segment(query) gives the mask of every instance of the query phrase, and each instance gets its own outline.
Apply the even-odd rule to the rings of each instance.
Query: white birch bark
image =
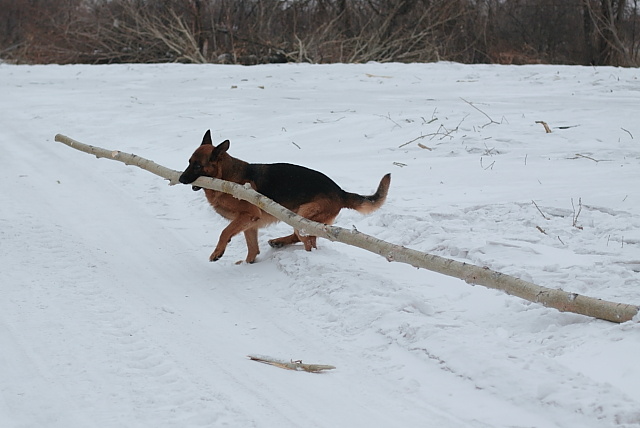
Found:
[[[565,312],[571,312],[617,323],[629,321],[637,314],[640,308],[636,305],[612,302],[552,288],[543,287],[487,268],[461,262],[407,248],[384,241],[357,231],[313,222],[296,214],[250,188],[234,183],[207,177],[200,177],[192,184],[198,186],[228,193],[239,199],[245,200],[257,206],[266,212],[306,234],[344,243],[381,255],[389,261],[404,263],[461,279],[469,283],[500,290],[517,297]],[[107,158],[138,167],[169,180],[170,185],[177,184],[180,173],[133,154],[109,150],[81,143],[63,135],[57,134],[55,140],[78,150],[94,155],[99,158]]]

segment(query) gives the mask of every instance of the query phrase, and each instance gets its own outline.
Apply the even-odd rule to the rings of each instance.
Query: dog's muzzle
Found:
[[[189,184],[196,180],[199,177],[196,177],[192,179],[191,177],[187,177],[185,173],[183,171],[183,173],[179,178],[179,182],[183,183],[184,184]],[[192,190],[195,191],[201,190],[202,188],[198,186],[192,186]]]

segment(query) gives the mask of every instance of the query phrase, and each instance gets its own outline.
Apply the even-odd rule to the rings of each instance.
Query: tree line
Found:
[[[279,62],[346,63],[379,62],[430,62],[442,60],[466,63],[492,63],[515,64],[542,63],[629,66],[640,66],[640,0],[0,0],[0,59],[17,63],[156,63],[160,62],[257,64]]]

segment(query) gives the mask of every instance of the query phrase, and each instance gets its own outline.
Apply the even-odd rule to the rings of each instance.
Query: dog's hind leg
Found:
[[[300,242],[302,242],[307,250],[308,252],[312,248],[316,248],[316,236],[309,236],[302,234],[296,229],[293,234],[284,237],[273,239],[268,241],[269,245],[274,248],[279,248]]]
[[[332,224],[338,215],[341,207],[329,200],[324,199],[320,199],[301,206],[298,210],[298,214],[305,218],[319,223]],[[296,228],[291,236],[295,235],[299,241],[303,243],[305,250],[310,251],[314,248],[319,248],[316,246],[317,236],[308,235],[297,229]]]
[[[301,232],[297,230],[295,230],[295,234],[299,237],[299,239],[303,244],[306,251],[310,251],[313,249],[317,249],[316,242],[317,238],[316,236],[312,236],[301,234]]]
[[[300,242],[300,240],[297,234],[293,232],[293,234],[287,236],[274,239],[268,241],[269,245],[274,248],[280,248],[284,246],[293,244],[299,242]]]

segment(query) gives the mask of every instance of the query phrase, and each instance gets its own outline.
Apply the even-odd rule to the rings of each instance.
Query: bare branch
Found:
[[[620,128],[624,131],[630,135],[631,139],[634,139],[633,134],[632,136],[631,132],[624,128]]]
[[[493,120],[490,116],[480,109],[473,104],[472,102],[468,101],[461,97],[460,99],[462,100],[473,108],[481,113],[487,118],[488,118],[490,122],[482,126],[482,128],[491,124],[500,124],[500,123]]]
[[[550,220],[550,218],[545,215],[538,206],[534,200],[532,200],[533,205],[534,205],[540,214],[542,215],[545,220]]]
[[[582,209],[582,205],[581,198],[579,198],[578,208],[577,213],[574,203],[573,199],[572,197],[571,202],[573,210],[573,217],[572,226],[581,230],[583,229],[583,227],[578,225],[577,222]]]

